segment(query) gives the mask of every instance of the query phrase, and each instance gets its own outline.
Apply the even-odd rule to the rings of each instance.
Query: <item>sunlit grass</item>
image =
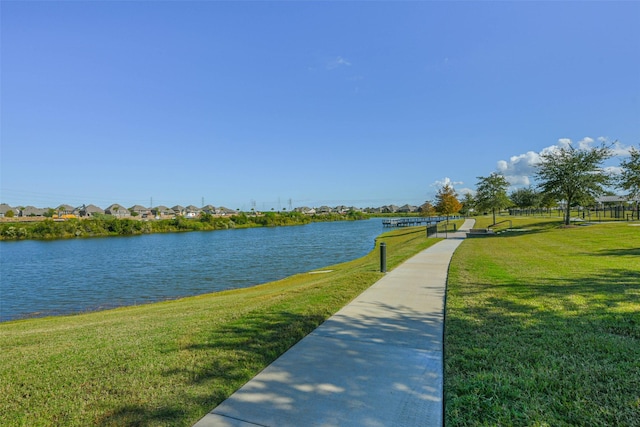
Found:
[[[194,297],[173,301],[78,315],[14,321],[0,324],[0,347],[3,353],[0,368],[0,425],[15,426],[159,425],[190,426],[322,322],[380,278],[378,250],[374,250],[364,258],[322,269],[332,272],[320,274],[301,274],[262,286]],[[435,243],[438,239],[427,239],[424,227],[398,230],[382,235],[378,240],[387,243],[387,268],[391,269],[410,256]]]
[[[547,219],[515,219],[512,226],[527,230],[464,241],[454,256],[448,285],[445,350],[446,425],[590,425],[640,425],[640,228],[623,223],[561,229]],[[78,315],[0,323],[0,425],[191,425],[307,333],[381,277],[377,250],[364,258],[324,269],[331,273],[302,274],[263,286],[149,305]],[[424,238],[424,228],[397,230],[379,240],[387,243],[389,269],[438,240]]]
[[[529,228],[528,232],[505,233],[494,237],[467,239],[454,255],[448,283],[445,346],[445,378],[446,424],[452,426],[492,425],[553,426],[583,425],[587,426],[640,425],[640,228],[626,223],[594,225],[583,227],[563,228],[533,219],[517,219],[518,226]]]

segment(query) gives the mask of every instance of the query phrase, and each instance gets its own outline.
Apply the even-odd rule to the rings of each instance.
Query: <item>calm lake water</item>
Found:
[[[373,249],[375,237],[383,232],[381,219],[317,223],[300,226],[145,235],[141,236],[45,241],[0,242],[0,321],[36,316],[67,314],[126,305],[133,305],[256,285],[361,257]]]

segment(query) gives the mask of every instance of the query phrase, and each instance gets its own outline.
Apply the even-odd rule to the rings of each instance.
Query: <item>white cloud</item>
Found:
[[[535,167],[540,161],[540,154],[529,150],[529,152],[515,156],[512,156],[509,161],[501,160],[497,162],[497,171],[502,174],[512,186],[528,186],[532,183],[529,177],[535,173]]]
[[[577,143],[577,148],[581,150],[590,149],[595,141],[592,138],[588,137],[586,137]]]
[[[326,67],[328,70],[332,70],[340,67],[347,66],[352,66],[351,62],[344,58],[340,56],[338,56],[327,63]]]
[[[460,197],[462,197],[466,194],[468,193],[474,196],[476,192],[475,190],[467,187],[462,187],[464,188],[456,189],[456,191]]]
[[[451,187],[455,188],[456,185],[461,185],[464,183],[461,181],[453,181],[448,177],[446,177],[441,180],[437,180],[432,183],[431,186],[432,187],[439,189],[447,185],[451,186]]]
[[[453,188],[458,195],[459,198],[463,196],[467,193],[475,194],[475,190],[467,188],[457,188],[456,185],[462,185],[465,183],[461,181],[454,181],[448,177],[444,177],[443,179],[437,180],[430,184],[432,190],[428,192],[427,199],[433,201],[437,193],[441,188],[447,184]]]
[[[629,156],[630,152],[631,146],[626,146],[622,144],[618,141],[615,141],[612,145],[611,149],[612,149],[614,157],[615,156]]]
[[[620,175],[622,172],[622,168],[618,166],[607,166],[609,167],[604,167],[604,171],[608,174],[614,176]]]
[[[621,143],[617,140],[610,142],[609,138],[600,136],[596,139],[599,143],[609,147],[611,150],[614,157],[625,157],[630,155],[630,150],[632,146],[627,146]]]
[[[512,186],[517,187],[528,186],[532,184],[532,179],[535,173],[536,166],[540,161],[540,155],[552,153],[562,148],[566,148],[572,146],[579,150],[592,148],[596,140],[586,137],[574,144],[571,139],[565,138],[559,138],[557,144],[544,148],[538,153],[531,151],[524,154],[513,156],[508,160],[499,160],[497,163],[497,171],[503,175]],[[616,141],[610,145],[606,137],[600,137],[596,139],[601,144],[609,145],[613,151],[614,156],[627,156],[630,148]],[[605,169],[610,172],[615,173],[620,168],[613,166],[607,166]]]

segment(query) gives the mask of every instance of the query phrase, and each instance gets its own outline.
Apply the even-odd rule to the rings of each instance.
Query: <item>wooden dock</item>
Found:
[[[383,219],[383,227],[407,227],[423,225],[428,225],[435,224],[439,222],[447,220],[447,217],[443,216],[439,216],[437,217],[408,217],[387,219]],[[448,220],[454,220],[460,218],[459,216],[450,216]]]

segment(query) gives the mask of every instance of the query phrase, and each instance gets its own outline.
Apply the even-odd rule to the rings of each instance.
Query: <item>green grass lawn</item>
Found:
[[[206,295],[173,301],[70,316],[23,320],[0,323],[0,425],[5,426],[121,426],[125,425],[148,426],[190,426],[203,416],[291,346],[381,277],[379,270],[379,254],[376,249],[364,258],[323,269],[331,272],[319,274],[301,274],[276,282],[251,288]],[[378,238],[387,244],[387,266],[390,270],[404,260],[438,241],[426,238],[425,228],[397,229]]]
[[[640,426],[640,228],[623,223],[559,229],[557,219],[513,219],[513,226],[530,230],[464,241],[453,258],[448,286],[445,343],[445,392],[447,425],[606,426]],[[258,287],[141,306],[70,316],[0,323],[0,425],[22,426],[55,425],[191,425],[276,358],[380,277],[377,250],[362,259],[322,269],[331,273],[301,275]],[[389,269],[438,240],[425,238],[423,228],[395,230],[378,239],[387,243]],[[491,223],[480,217],[479,227]]]
[[[524,227],[530,231],[506,233],[493,237],[467,239],[454,254],[448,284],[445,329],[445,418],[447,426],[640,426],[640,227],[627,223],[603,224],[565,228],[541,218],[514,219],[514,227]],[[478,221],[481,227],[489,224],[485,218]]]

